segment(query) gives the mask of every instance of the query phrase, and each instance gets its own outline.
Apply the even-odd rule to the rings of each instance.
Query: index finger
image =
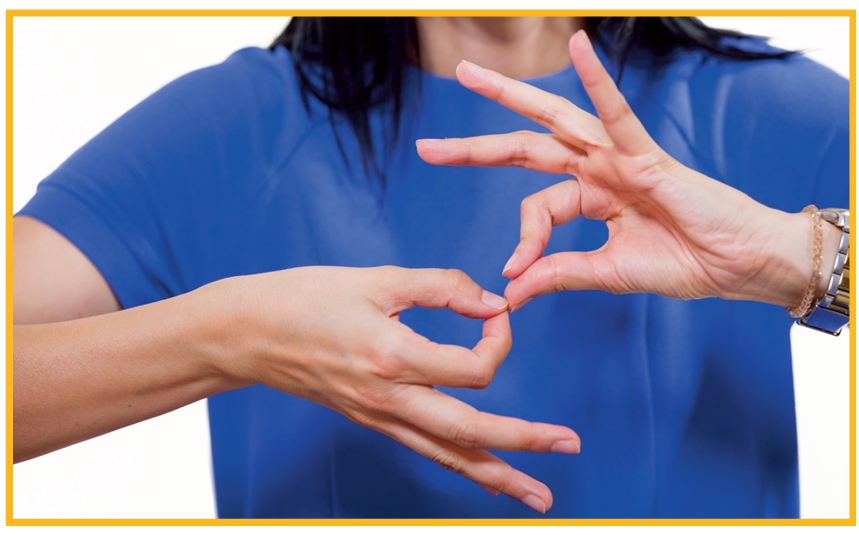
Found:
[[[579,108],[563,97],[541,90],[526,83],[509,78],[491,70],[483,68],[463,60],[456,68],[457,78],[464,86],[481,95],[491,99],[547,128],[569,143],[581,149],[586,149],[591,146],[600,146],[610,144],[610,140],[598,118]]]

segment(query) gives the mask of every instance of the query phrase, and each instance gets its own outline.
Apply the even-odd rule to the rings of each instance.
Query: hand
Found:
[[[444,467],[473,480],[493,494],[506,493],[543,513],[553,504],[550,489],[489,453],[486,449],[579,453],[580,438],[567,427],[531,422],[480,412],[468,405],[435,389],[433,385],[472,388],[486,388],[512,345],[506,299],[483,290],[461,271],[426,269],[309,267],[224,280],[214,284],[217,309],[234,307],[230,314],[239,317],[229,336],[240,336],[239,349],[230,349],[217,366],[231,377],[249,383],[258,382],[331,408],[358,423],[384,433]],[[450,309],[468,317],[485,319],[482,337],[473,350],[430,342],[399,321],[399,312],[413,306]]]
[[[562,98],[463,61],[457,68],[457,77],[463,85],[549,128],[553,134],[523,132],[458,139],[418,141],[418,152],[426,162],[445,165],[514,166],[575,176],[526,198],[521,205],[521,239],[502,273],[512,279],[505,293],[513,311],[535,296],[559,290],[596,289],[617,293],[648,292],[685,299],[712,296],[763,301],[790,306],[799,303],[809,279],[812,254],[810,217],[771,210],[740,192],[680,164],[657,146],[638,120],[597,57],[585,33],[581,30],[570,39],[570,56],[600,118],[594,117]],[[563,224],[579,216],[606,221],[610,237],[601,249],[587,252],[562,252],[541,258],[554,226]]]

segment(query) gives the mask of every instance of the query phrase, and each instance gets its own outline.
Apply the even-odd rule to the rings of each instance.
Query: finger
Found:
[[[491,449],[512,451],[579,453],[581,441],[574,431],[564,426],[534,422],[482,412],[461,401],[429,387],[414,385],[397,397],[397,404],[392,415],[434,435],[468,449]]]
[[[595,289],[617,293],[625,293],[623,287],[619,284],[611,263],[600,250],[588,252],[569,252],[557,253],[541,258],[528,267],[521,275],[512,280],[504,291],[512,310],[517,310],[534,297],[557,291]]]
[[[610,144],[610,140],[598,118],[579,108],[566,99],[484,68],[463,60],[456,68],[457,79],[466,87],[544,126],[568,142],[583,150],[591,146],[600,146]]]
[[[445,468],[476,482],[487,490],[494,489],[520,501],[541,513],[545,513],[553,504],[553,495],[546,485],[522,472],[517,470],[496,456],[482,449],[474,450],[464,448],[407,424],[403,422],[386,421],[377,427],[378,430]]]
[[[386,267],[382,277],[382,292],[378,295],[381,299],[380,305],[387,314],[391,315],[413,306],[419,306],[429,308],[448,308],[464,316],[474,318],[489,318],[499,314],[507,309],[507,302],[503,297],[484,290],[461,270],[455,269],[408,269],[392,267]]]
[[[502,271],[502,275],[509,278],[519,277],[526,269],[542,256],[551,236],[552,227],[566,223],[581,215],[581,207],[580,186],[578,180],[570,179],[551,186],[532,195],[522,201],[520,211],[521,222],[520,231],[520,241]]]
[[[630,154],[641,154],[650,150],[654,143],[634,113],[595,53],[585,31],[580,30],[571,37],[569,46],[571,58],[585,89],[592,101],[605,129],[615,146]]]
[[[496,371],[513,345],[508,313],[505,312],[484,321],[482,338],[472,350],[460,346],[435,343],[403,326],[404,335],[395,349],[398,359],[405,363],[405,369],[394,370],[390,377],[403,383],[471,388],[484,388],[489,385]]]
[[[585,153],[565,142],[556,135],[524,131],[506,134],[479,136],[466,138],[430,139],[418,140],[416,144],[418,153],[422,159],[428,163],[439,165],[502,166],[515,166],[554,174],[576,174],[578,161]]]

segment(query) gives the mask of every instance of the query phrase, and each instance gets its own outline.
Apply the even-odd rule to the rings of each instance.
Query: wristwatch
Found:
[[[825,295],[802,317],[797,320],[798,324],[823,332],[837,336],[849,322],[850,278],[849,253],[849,210],[829,208],[820,210],[821,218],[829,223],[834,225],[842,230],[841,240],[833,271]]]

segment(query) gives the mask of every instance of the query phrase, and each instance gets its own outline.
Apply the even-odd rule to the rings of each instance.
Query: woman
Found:
[[[303,109],[296,75],[283,48],[271,54],[246,50],[220,67],[193,74],[167,87],[114,125],[59,170],[24,212],[72,235],[76,224],[63,221],[74,203],[84,230],[71,247],[45,226],[22,217],[16,224],[16,294],[16,322],[56,320],[129,308],[100,318],[16,330],[16,396],[40,391],[39,400],[16,399],[15,445],[36,443],[27,456],[155,414],[209,394],[259,381],[320,403],[381,431],[496,491],[500,490],[544,513],[553,497],[543,485],[483,452],[481,448],[576,452],[579,438],[565,427],[529,424],[477,414],[426,386],[485,386],[509,347],[506,305],[455,273],[305,268],[203,285],[229,276],[313,264],[461,267],[485,287],[503,289],[498,273],[516,239],[515,205],[559,179],[515,172],[487,172],[423,168],[407,148],[413,139],[522,129],[529,123],[439,77],[409,71],[406,80],[419,79],[423,109],[405,105],[397,145],[385,146],[386,107],[370,115],[367,130],[381,155],[363,161],[361,136],[312,95]],[[569,293],[543,297],[516,313],[516,351],[485,394],[456,393],[483,409],[575,426],[594,450],[586,464],[544,458],[505,456],[562,494],[560,516],[652,516],[793,514],[791,444],[784,376],[786,340],[777,341],[773,361],[749,364],[750,352],[732,353],[786,317],[722,302],[680,302],[642,296]],[[300,400],[257,386],[211,399],[220,515],[521,516],[508,502],[480,500],[466,485],[386,440]],[[421,64],[434,69],[433,52],[451,43],[487,52],[486,63],[520,78],[555,72],[568,37],[582,20],[482,21],[467,21],[419,20]],[[638,92],[639,102],[674,102],[671,91],[688,90],[693,105],[726,80],[764,85],[770,77],[796,74],[798,57],[783,63],[698,65],[700,51],[653,69],[628,63],[623,80]],[[682,143],[689,120],[697,136],[713,135],[716,119],[676,116],[677,109],[643,109],[628,97],[660,144],[687,151],[674,157],[751,191],[745,164],[758,162],[733,147],[717,155],[718,139]],[[428,344],[391,319],[411,304],[442,306],[488,320],[475,353]],[[453,317],[416,313],[402,319],[433,340],[470,345],[477,333]],[[578,220],[556,232],[551,250],[595,249],[605,238],[605,230]],[[533,82],[587,106],[571,68]],[[793,180],[817,166],[837,176],[839,157],[804,158],[788,150]],[[787,141],[830,140],[818,148],[839,151],[843,130],[804,123],[810,130]],[[45,250],[64,259],[62,285],[36,292],[54,280],[34,269]],[[770,155],[776,150],[745,122],[730,130],[749,136],[742,145]],[[508,272],[518,280],[537,249],[527,239]],[[461,161],[449,147],[422,148],[421,154],[440,163]],[[750,292],[727,293],[717,286],[680,295],[773,298]],[[749,88],[731,88],[719,97],[745,111]],[[68,388],[57,388],[55,348],[61,348],[69,369],[59,371]],[[774,373],[771,399],[757,399],[752,407],[731,407],[765,391]],[[740,425],[739,438],[716,435],[727,418]],[[541,288],[507,292],[515,308]],[[810,236],[808,219],[779,217],[784,221]],[[808,282],[807,266],[801,282],[785,286],[800,297]],[[736,342],[723,339],[733,320],[741,324]],[[80,367],[98,368],[81,389]],[[838,117],[817,102],[809,102],[827,120]],[[729,401],[724,416],[712,407],[714,400]],[[45,396],[38,381],[48,381],[57,396]],[[135,305],[179,294],[179,298],[131,309]],[[461,117],[441,115],[453,101]],[[530,35],[547,41],[524,43],[513,37]],[[385,184],[371,176],[376,166],[384,170]],[[773,207],[795,202],[771,197]],[[830,93],[807,89],[803,98]],[[511,65],[492,65],[493,54]],[[739,206],[758,207],[737,195]],[[459,44],[451,35],[473,36]],[[546,239],[545,225],[533,235]]]

